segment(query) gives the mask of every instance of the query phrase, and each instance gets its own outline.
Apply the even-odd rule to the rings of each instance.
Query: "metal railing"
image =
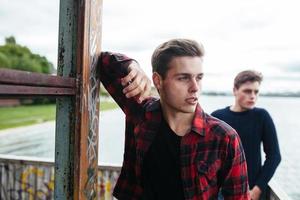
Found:
[[[54,199],[54,164],[53,160],[45,159],[39,159],[30,157],[10,156],[4,155],[0,155],[0,200],[17,200],[21,199],[36,200],[47,200]],[[112,190],[115,184],[120,172],[121,167],[111,166],[98,166],[97,183],[98,190],[97,199],[104,200],[109,200],[113,199],[112,194]]]
[[[272,181],[269,184],[267,192],[267,199],[270,200],[292,200],[282,189],[282,188],[277,185],[276,182]]]
[[[36,200],[45,199],[47,200],[54,199],[54,164],[53,160],[28,157],[1,155],[0,153],[0,200],[12,200],[23,199]],[[110,200],[114,199],[112,196],[112,191],[120,172],[121,168],[118,166],[112,166],[106,165],[104,166],[98,166],[97,183],[97,199],[104,200]],[[280,187],[273,182],[271,182],[268,188],[267,195],[267,200],[291,200]]]

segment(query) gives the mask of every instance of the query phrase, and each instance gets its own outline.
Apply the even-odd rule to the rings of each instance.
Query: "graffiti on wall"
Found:
[[[96,167],[98,162],[97,151],[98,153],[98,107],[100,99],[99,98],[99,89],[100,81],[97,75],[97,65],[100,53],[101,37],[101,15],[102,11],[98,8],[102,8],[101,4],[102,4],[101,0],[94,0],[90,2],[90,13],[91,11],[89,22],[90,23],[89,28],[89,61],[90,72],[88,92],[88,101],[89,123],[88,144],[87,155],[88,161],[87,176],[87,180],[84,192],[87,199],[93,199],[97,194],[97,171]],[[91,9],[96,8],[98,9]]]
[[[4,163],[0,163],[0,178],[1,176],[0,185],[0,200],[11,200],[26,199],[30,200],[41,199],[53,199],[54,181],[54,167],[41,166],[37,167],[35,166],[14,164]]]
[[[49,200],[54,199],[54,164],[50,163],[46,164],[35,161],[32,161],[25,164],[21,161],[13,162],[9,162],[9,160],[3,159],[0,158],[0,200],[17,200],[21,199],[36,200]],[[97,181],[96,185],[97,189],[97,194],[96,192],[97,199],[104,200],[113,200],[112,191],[115,184],[119,175],[119,169],[111,169],[105,166],[100,169],[98,167],[97,176]]]

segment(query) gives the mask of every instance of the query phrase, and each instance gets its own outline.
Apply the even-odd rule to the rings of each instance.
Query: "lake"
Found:
[[[257,106],[266,108],[271,115],[275,123],[277,130],[282,157],[282,161],[273,178],[293,199],[300,199],[300,194],[299,190],[300,186],[300,164],[299,159],[300,151],[298,147],[300,136],[300,121],[298,116],[300,112],[300,98],[282,97],[260,97]],[[54,121],[41,124],[8,130],[0,131],[0,154],[22,155],[39,157],[54,158],[54,147],[55,139],[54,137],[55,125]],[[107,164],[120,166],[123,158],[124,140],[124,132],[125,126],[123,113],[118,109],[100,113],[99,136],[99,164]],[[203,109],[209,114],[216,109],[224,107],[233,104],[233,96],[200,96],[200,103]]]

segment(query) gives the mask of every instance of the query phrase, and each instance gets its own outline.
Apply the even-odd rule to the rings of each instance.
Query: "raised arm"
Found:
[[[150,93],[151,87],[151,82],[150,80],[139,66],[137,62],[130,58],[122,54],[109,52],[102,52],[99,60],[98,67],[99,71],[100,79],[104,86],[126,115],[133,115],[139,112],[142,106],[140,103],[148,97]]]

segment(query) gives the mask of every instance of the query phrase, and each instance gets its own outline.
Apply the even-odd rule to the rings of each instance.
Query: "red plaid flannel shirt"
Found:
[[[239,138],[236,132],[228,125],[223,122],[204,113],[199,104],[196,109],[195,115],[192,126],[191,132],[182,137],[181,146],[181,174],[185,199],[188,200],[202,200],[217,199],[220,187],[222,187],[222,193],[225,199],[232,200],[250,199],[249,195],[246,163],[243,149]],[[123,200],[136,200],[140,199],[143,191],[141,184],[142,168],[143,160],[155,136],[160,125],[162,113],[159,100],[154,98],[149,98],[139,105],[133,98],[127,99],[122,92],[121,78],[126,76],[128,64],[131,59],[121,54],[105,52],[101,54],[99,66],[100,76],[101,81],[107,90],[112,96],[126,115],[125,146],[124,159],[122,169],[113,193],[116,198]]]

